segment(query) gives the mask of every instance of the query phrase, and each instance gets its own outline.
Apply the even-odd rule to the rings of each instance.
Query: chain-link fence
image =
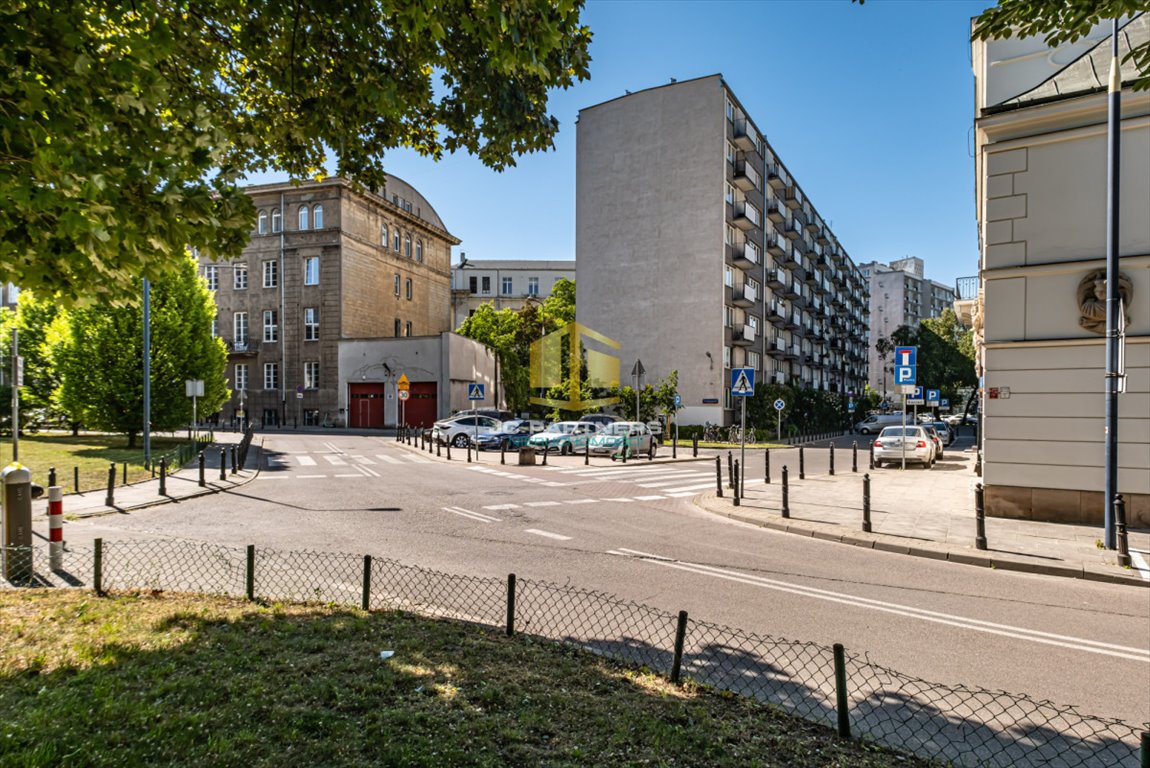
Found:
[[[597,654],[747,696],[855,736],[961,766],[1046,766],[1057,768],[1136,766],[1150,757],[1150,737],[1123,721],[1087,716],[1070,707],[1006,692],[939,684],[912,677],[835,648],[750,633],[665,612],[607,594],[508,576],[507,580],[447,574],[390,560],[341,553],[241,548],[181,540],[97,541],[94,549],[70,548],[55,568],[45,547],[3,549],[3,586],[87,586],[99,590],[153,590],[220,594],[258,599],[323,602],[457,619],[575,644]]]

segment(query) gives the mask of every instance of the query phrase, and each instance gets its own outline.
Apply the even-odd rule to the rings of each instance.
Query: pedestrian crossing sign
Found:
[[[754,392],[754,368],[736,368],[731,370],[731,394],[737,396],[752,396]]]
[[[485,399],[485,384],[473,383],[469,385],[468,392],[468,399],[472,401],[480,401]]]

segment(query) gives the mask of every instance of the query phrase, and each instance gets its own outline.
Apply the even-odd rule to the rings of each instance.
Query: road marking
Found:
[[[368,467],[359,465],[355,465],[354,468],[359,472],[365,476],[374,477],[380,477],[380,474],[376,471]]]
[[[364,476],[360,473],[351,473],[347,474],[336,474],[332,477],[339,478],[358,478]]]
[[[506,510],[517,509],[521,506],[517,504],[503,504],[501,505],[492,505],[481,507],[484,509],[496,511],[499,510]]]
[[[556,501],[538,501],[536,502],[525,502],[523,506],[532,507],[560,506],[560,502]]]
[[[261,480],[284,480],[293,479],[293,476],[289,475],[266,475],[262,474],[254,479]]]
[[[298,462],[302,466],[315,466],[316,462],[314,458],[306,455],[301,455],[296,457]]]
[[[402,462],[397,458],[391,456],[383,455],[377,455],[377,457],[387,463],[392,464],[401,464]]]
[[[327,461],[332,465],[338,466],[342,466],[347,465],[343,458],[339,456],[329,455],[325,455],[324,458]]]
[[[500,522],[500,518],[493,517],[482,513],[476,512],[460,507],[442,507],[443,510],[466,518],[485,523]]]
[[[567,504],[572,505],[576,505],[596,503],[599,499],[589,498],[587,499],[582,499],[570,500],[566,501]]]
[[[619,551],[633,556],[637,556],[654,560],[670,562],[671,558],[663,556],[625,548],[619,548]]]
[[[693,496],[697,495],[697,491],[681,491],[679,492],[668,492],[664,494],[666,496],[670,498],[681,498]]]
[[[312,474],[304,475],[299,475],[294,476],[299,479],[309,479],[324,478],[327,476],[324,474]]]
[[[358,455],[349,457],[360,464],[374,465],[372,464],[376,463],[369,458],[364,456]]]
[[[661,500],[665,498],[663,495],[650,495],[646,496],[639,496],[634,498],[640,501],[646,501]]]
[[[666,567],[744,584],[852,606],[858,608],[868,609],[1010,638],[1150,663],[1150,650],[1123,646],[1007,625],[939,612],[771,579],[695,563],[652,558],[648,555],[644,560]]]
[[[691,492],[693,493],[702,490],[715,487],[714,482],[708,483],[665,489],[665,493],[669,494],[683,492]]]
[[[545,487],[564,487],[568,485],[567,483],[562,483],[558,482],[549,481],[541,484]]]
[[[1136,550],[1129,550],[1134,568],[1145,581],[1150,581],[1150,565],[1144,557]]]
[[[603,501],[624,503],[625,502],[630,502],[634,500],[630,498],[604,498]]]
[[[432,463],[432,461],[421,456],[411,455],[407,455],[403,457],[414,463]]]
[[[536,529],[525,529],[525,532],[528,533],[544,537],[563,541],[572,539],[571,537]]]
[[[337,447],[336,447],[334,443],[328,442],[323,443],[325,448],[334,453],[343,453],[343,451]]]

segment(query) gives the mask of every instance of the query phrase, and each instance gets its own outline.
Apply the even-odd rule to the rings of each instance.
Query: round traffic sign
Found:
[[[775,409],[779,411],[784,410],[785,406],[785,401],[781,398],[779,398],[774,401],[773,405]]]
[[[677,408],[681,407],[682,400],[680,394],[676,393],[673,399],[674,407]]]
[[[404,401],[408,400],[410,394],[408,390],[400,390],[398,393],[399,400]]]

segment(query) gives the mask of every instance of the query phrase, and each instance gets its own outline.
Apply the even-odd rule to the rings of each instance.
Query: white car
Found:
[[[432,431],[432,439],[437,442],[452,445],[458,448],[465,448],[475,435],[492,431],[499,427],[502,421],[493,417],[480,415],[462,415],[435,422]]]
[[[646,455],[649,460],[655,459],[657,449],[656,442],[647,424],[640,422],[627,422],[619,421],[611,424],[591,438],[588,451],[593,455],[621,455],[623,450],[627,450],[627,455],[632,457]]]
[[[901,426],[884,428],[873,444],[875,468],[880,468],[884,462],[900,467],[904,457],[907,463],[919,463],[928,469],[933,465],[936,455],[936,448],[933,438],[924,427],[908,425],[905,429]]]

